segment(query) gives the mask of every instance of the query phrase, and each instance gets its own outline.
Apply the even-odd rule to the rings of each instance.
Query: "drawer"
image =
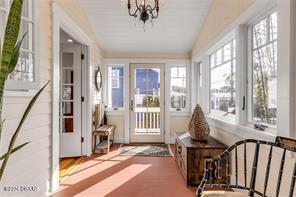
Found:
[[[176,154],[175,152],[176,158],[176,162],[179,167],[180,170],[186,181],[187,173],[187,151],[186,147],[184,147],[182,143],[180,143],[177,139],[176,141]]]

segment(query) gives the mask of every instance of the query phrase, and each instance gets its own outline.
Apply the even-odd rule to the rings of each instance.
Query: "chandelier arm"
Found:
[[[134,13],[131,13],[130,9],[129,12],[128,12],[130,16],[136,16],[136,15],[139,10],[139,8],[137,8]]]
[[[151,5],[147,5],[147,8],[150,8],[152,11],[156,9],[157,8],[157,4],[156,1],[158,0],[155,0],[155,3],[153,8],[152,9]]]
[[[156,12],[156,16],[154,15],[152,10],[148,10],[153,20],[154,19],[158,17],[158,12]]]
[[[156,4],[153,9],[150,5],[147,5],[146,8],[147,10],[152,11],[156,9]]]
[[[138,0],[135,0],[135,4],[137,8],[138,9],[139,9],[138,2]]]

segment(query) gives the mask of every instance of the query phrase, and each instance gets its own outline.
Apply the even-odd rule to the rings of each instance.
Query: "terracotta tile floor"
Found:
[[[117,156],[118,149],[119,145],[115,145],[109,155],[105,155],[97,154],[87,159],[62,182],[58,191],[53,196],[57,196],[69,197],[74,196],[91,196],[100,197],[104,196],[113,197],[167,197],[193,197],[195,192],[195,188],[187,188],[185,183],[176,165],[173,157],[143,157]]]

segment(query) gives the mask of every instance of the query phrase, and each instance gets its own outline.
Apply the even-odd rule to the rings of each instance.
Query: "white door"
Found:
[[[60,147],[59,149],[60,153],[60,157],[68,157],[81,156],[81,96],[81,45],[75,44],[69,45],[61,45],[61,67],[60,74],[61,72],[60,81],[60,134],[59,141]]]
[[[164,142],[164,64],[131,64],[130,67],[130,92],[131,90],[130,104],[131,136],[131,142]]]

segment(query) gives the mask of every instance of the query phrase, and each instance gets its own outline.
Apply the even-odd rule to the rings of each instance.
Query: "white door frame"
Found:
[[[82,90],[82,94],[85,98],[85,102],[83,103],[84,115],[85,119],[82,119],[82,135],[84,138],[84,142],[82,145],[82,155],[91,155],[91,141],[92,119],[92,107],[91,103],[93,98],[90,96],[92,80],[91,79],[90,56],[90,46],[93,42],[85,32],[76,24],[72,18],[68,16],[64,10],[55,2],[52,4],[53,20],[53,58],[52,95],[52,141],[51,148],[52,146],[51,174],[50,187],[49,192],[53,192],[58,189],[59,183],[59,95],[60,89],[59,85],[60,71],[60,28],[64,31],[87,48],[87,55],[85,59],[87,60],[86,67],[82,72],[86,72],[85,75],[85,80],[82,80],[82,84],[85,88]]]

